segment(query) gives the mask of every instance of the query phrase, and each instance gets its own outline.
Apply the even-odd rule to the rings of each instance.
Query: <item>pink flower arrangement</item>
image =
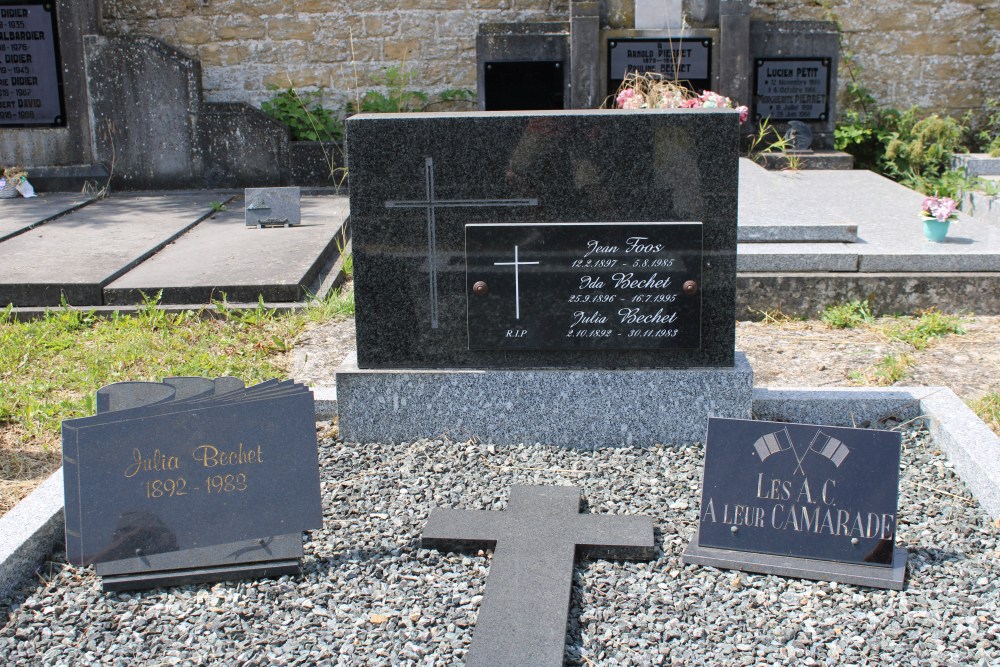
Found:
[[[619,109],[637,109],[644,108],[645,102],[643,95],[632,88],[625,88],[619,92],[616,98],[616,103]]]
[[[922,215],[929,218],[934,218],[940,221],[954,220],[958,205],[954,200],[948,197],[927,197],[923,200],[922,207]]]
[[[618,109],[671,108],[734,108],[739,113],[740,123],[748,121],[749,111],[746,106],[735,106],[731,99],[711,91],[705,91],[697,95],[674,83],[666,82],[644,75],[632,74],[615,97],[615,104]]]

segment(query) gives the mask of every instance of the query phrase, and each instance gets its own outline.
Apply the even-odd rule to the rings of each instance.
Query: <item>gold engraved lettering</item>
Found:
[[[138,448],[134,448],[132,456],[132,464],[127,467],[124,474],[125,478],[131,478],[140,472],[165,471],[178,470],[180,467],[180,461],[179,457],[173,456],[165,456],[159,449],[155,449],[152,456],[148,458],[144,457]]]
[[[210,444],[200,445],[193,450],[193,458],[204,467],[209,468],[220,466],[229,466],[255,464],[262,464],[262,448],[258,445],[255,449],[245,448],[243,443],[239,443],[237,450],[223,451]]]

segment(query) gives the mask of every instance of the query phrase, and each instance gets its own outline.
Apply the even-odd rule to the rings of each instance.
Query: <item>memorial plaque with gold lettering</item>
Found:
[[[901,587],[905,568],[906,550],[895,549],[901,436],[899,432],[759,421],[711,418],[706,443],[704,482],[698,536],[685,553],[685,562],[890,588]]]
[[[137,573],[237,564],[274,557],[292,534],[298,538],[302,531],[322,527],[313,396],[307,387],[291,382],[269,381],[246,389],[234,378],[169,378],[161,383],[119,383],[98,391],[97,416],[63,422],[63,442],[67,559],[75,565],[98,564],[98,574]]]

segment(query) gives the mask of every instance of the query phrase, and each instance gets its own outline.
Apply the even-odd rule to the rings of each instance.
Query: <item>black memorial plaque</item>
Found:
[[[901,436],[899,432],[784,423],[710,418],[706,444],[704,483],[697,546],[866,565],[893,566],[896,527]]]
[[[698,349],[701,343],[702,223],[626,223],[466,224],[466,250],[469,350]]]
[[[525,61],[504,62],[486,62],[485,67],[485,111],[531,110],[548,110],[563,109],[565,105],[565,67],[562,61]]]
[[[0,3],[0,127],[63,127],[66,123],[58,40],[55,1]]]
[[[657,74],[670,81],[677,81],[697,91],[703,91],[711,88],[711,62],[712,40],[708,38],[689,38],[646,39],[626,38],[609,38],[607,44],[608,94],[614,94],[628,73]]]
[[[169,378],[164,382],[174,396],[158,396],[142,383],[122,383],[103,388],[99,397],[106,407],[95,416],[63,422],[63,441],[67,558],[73,564],[105,563],[172,553],[193,553],[202,548],[258,539],[264,547],[270,539],[322,527],[313,396],[307,387],[290,382],[268,381],[246,389],[226,377],[212,382],[199,378]],[[153,404],[130,407],[145,400]]]
[[[755,121],[768,117],[773,121],[826,121],[829,117],[830,95],[830,76],[831,60],[827,58],[769,58],[755,60],[754,92],[753,96]]]

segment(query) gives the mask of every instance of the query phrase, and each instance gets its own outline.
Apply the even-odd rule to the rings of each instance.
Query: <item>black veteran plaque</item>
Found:
[[[76,565],[95,565],[108,590],[297,572],[301,549],[301,531],[322,527],[313,396],[307,387],[291,382],[268,381],[247,389],[235,378],[166,378],[163,383],[129,382],[106,386],[97,395],[97,416],[63,422],[63,447],[67,560]]]
[[[50,1],[0,2],[0,127],[60,127],[66,124],[57,31],[56,2]]]
[[[895,549],[901,435],[897,432],[785,423],[711,418],[706,443],[704,481],[698,535],[683,555],[686,562],[775,574],[900,589],[905,571],[906,550]]]
[[[698,223],[555,223],[537,224],[466,224],[466,243],[469,349],[540,350],[614,349],[698,349],[701,342],[701,317],[702,225]]]

